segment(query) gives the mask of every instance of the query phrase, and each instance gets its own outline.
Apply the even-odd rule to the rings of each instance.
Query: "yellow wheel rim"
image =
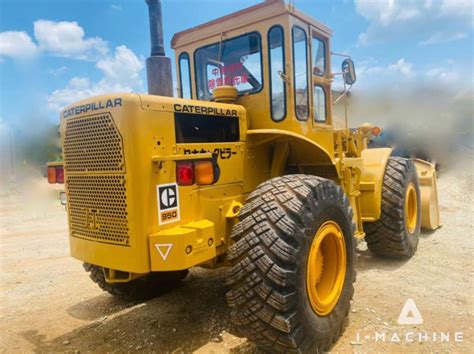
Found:
[[[408,186],[405,197],[405,218],[406,226],[410,234],[414,232],[417,225],[418,213],[418,203],[416,191],[414,184],[410,183]]]
[[[312,242],[309,253],[307,264],[306,283],[308,297],[312,308],[318,315],[323,316],[327,315],[333,310],[337,303],[341,294],[344,284],[346,269],[346,253],[344,237],[339,225],[333,221],[328,221],[319,227]]]

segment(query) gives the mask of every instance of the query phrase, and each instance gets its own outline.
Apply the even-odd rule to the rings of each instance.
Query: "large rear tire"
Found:
[[[94,282],[103,290],[114,296],[121,298],[128,301],[141,301],[150,299],[162,293],[170,290],[178,286],[181,280],[182,280],[188,275],[188,270],[172,272],[161,272],[151,273],[146,276],[123,283],[110,283],[106,282],[102,267],[87,263],[83,264],[84,269],[88,272],[91,279]]]
[[[384,176],[382,190],[382,196],[381,215],[380,219],[375,222],[365,224],[366,235],[365,240],[370,251],[377,255],[393,258],[409,258],[413,256],[418,246],[421,220],[421,203],[418,178],[416,168],[413,162],[408,159],[397,157],[391,157],[388,161]]]
[[[288,175],[270,180],[260,185],[248,198],[239,216],[240,222],[234,226],[231,237],[236,242],[229,248],[228,259],[233,265],[227,280],[229,290],[226,297],[231,310],[231,317],[238,331],[256,343],[259,348],[276,352],[320,352],[329,348],[342,333],[346,318],[349,312],[355,278],[354,226],[351,207],[341,188],[331,181],[313,176],[299,175]]]

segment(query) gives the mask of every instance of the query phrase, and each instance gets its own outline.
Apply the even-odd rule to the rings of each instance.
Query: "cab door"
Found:
[[[310,62],[311,66],[312,84],[311,96],[312,104],[311,103],[312,110],[311,114],[313,127],[318,127],[331,126],[332,122],[331,97],[331,77],[329,47],[329,38],[315,28],[311,26],[310,51],[311,58]]]

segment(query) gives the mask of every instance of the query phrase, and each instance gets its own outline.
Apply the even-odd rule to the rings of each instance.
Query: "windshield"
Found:
[[[262,84],[261,51],[261,45],[260,36],[257,32],[249,34],[204,47],[196,50],[195,54],[196,76],[198,99],[203,100],[210,100],[215,87],[227,85],[236,87],[239,93],[246,92],[255,92],[260,91]]]

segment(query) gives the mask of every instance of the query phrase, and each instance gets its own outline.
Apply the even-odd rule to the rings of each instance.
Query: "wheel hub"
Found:
[[[405,222],[409,233],[413,233],[416,229],[418,216],[418,204],[415,186],[413,183],[410,183],[407,188],[405,199]]]
[[[342,292],[345,278],[346,268],[346,254],[344,237],[342,231],[337,223],[333,221],[328,221],[319,227],[313,239],[308,256],[306,282],[308,298],[312,308],[318,315],[323,316],[327,315],[333,310],[337,303]]]
[[[319,249],[317,253],[316,259],[315,262],[315,276],[316,284],[320,281],[324,266],[324,257],[322,254],[321,250]]]

